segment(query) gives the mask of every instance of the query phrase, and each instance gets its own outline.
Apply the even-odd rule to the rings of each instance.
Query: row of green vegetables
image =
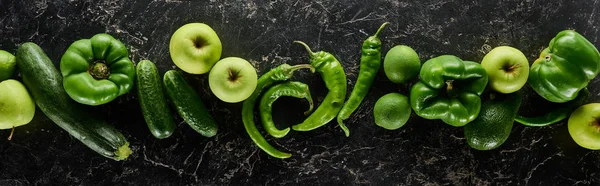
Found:
[[[395,92],[387,94],[378,99],[373,108],[373,118],[376,125],[389,130],[399,129],[408,122],[412,112],[425,119],[438,120],[455,127],[463,127],[467,144],[477,150],[488,150],[497,148],[508,139],[514,122],[536,127],[548,126],[570,117],[568,123],[569,132],[577,144],[593,150],[600,149],[600,103],[586,103],[590,93],[586,87],[600,72],[600,53],[584,36],[572,30],[566,30],[558,33],[531,66],[523,53],[515,48],[507,46],[496,47],[483,57],[482,62],[465,61],[453,55],[443,55],[421,62],[417,53],[410,46],[398,45],[392,48],[382,58],[382,42],[378,36],[389,23],[382,24],[375,34],[367,38],[362,44],[359,74],[351,93],[347,96],[347,77],[342,65],[333,54],[325,51],[314,52],[305,42],[297,41],[309,54],[309,63],[295,65],[281,64],[258,77],[256,70],[247,60],[237,57],[221,58],[222,46],[219,37],[211,27],[202,23],[190,23],[179,28],[171,37],[169,51],[173,63],[187,74],[208,74],[210,91],[220,100],[230,103],[242,103],[242,121],[247,132],[254,143],[266,153],[277,158],[289,158],[292,154],[279,150],[268,143],[255,124],[254,109],[258,108],[263,130],[273,138],[282,138],[292,131],[311,131],[335,120],[347,137],[351,131],[344,123],[361,105],[382,65],[387,78],[394,83],[407,84],[418,78],[411,88],[408,96]],[[179,71],[169,70],[161,77],[153,61],[143,60],[134,65],[124,44],[108,34],[98,34],[89,39],[83,39],[73,42],[63,55],[58,70],[39,46],[33,43],[22,43],[14,56],[5,50],[0,52],[0,129],[10,129],[30,122],[35,112],[35,105],[58,126],[99,154],[117,160],[126,159],[132,152],[126,139],[118,130],[88,110],[90,106],[106,104],[127,93],[135,86],[141,110],[151,134],[159,139],[170,137],[177,127],[171,108],[192,128],[203,136],[211,137],[217,134],[218,125],[205,107],[201,99]],[[306,99],[309,104],[304,122],[282,129],[277,128],[271,114],[273,103],[284,96]],[[559,107],[541,116],[518,116],[523,93],[522,89],[527,83],[542,97],[551,102],[560,103]],[[306,69],[320,74],[328,92],[316,109],[307,84],[290,80],[296,71]],[[17,67],[21,74],[24,85],[13,78]]]

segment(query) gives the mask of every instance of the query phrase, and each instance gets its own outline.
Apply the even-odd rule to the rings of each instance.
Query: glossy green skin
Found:
[[[480,111],[481,101],[480,96],[484,90],[488,81],[488,77],[485,70],[479,63],[467,61],[463,61],[456,56],[444,55],[429,60],[423,64],[420,73],[421,80],[413,86],[410,91],[410,99],[411,105],[416,114],[425,119],[440,119],[450,125],[458,127],[463,126],[472,121],[476,118]],[[447,94],[446,81],[452,81],[452,90]]]
[[[164,74],[163,83],[169,98],[175,107],[180,117],[193,129],[200,134],[206,137],[211,137],[216,135],[218,130],[218,124],[210,114],[206,108],[200,97],[196,92],[185,80],[181,73],[180,73],[175,70],[169,70]]]
[[[569,133],[572,138],[579,146],[592,150],[600,150],[600,103],[588,103],[574,110],[568,120],[568,129]]]
[[[130,91],[134,84],[135,72],[134,66],[128,55],[128,51],[124,44],[118,40],[107,34],[98,34],[89,39],[84,39],[76,41],[68,48],[61,58],[60,69],[64,79],[64,88],[71,98],[80,103],[88,105],[99,105],[107,103],[113,100],[117,97]],[[98,80],[91,76],[89,72],[91,67],[97,61],[103,61],[108,67],[110,74],[108,78]]]
[[[585,88],[583,88],[575,99],[568,102],[564,103],[551,111],[541,116],[529,117],[518,115],[515,117],[515,121],[522,124],[526,126],[539,127],[548,126],[559,122],[565,119],[576,109],[587,102],[588,97],[589,98],[590,94],[589,89]]]
[[[272,106],[275,101],[279,98],[283,96],[293,97],[298,98],[304,98],[308,101],[309,105],[309,109],[305,112],[305,116],[311,113],[314,106],[311,94],[308,85],[300,82],[295,81],[287,82],[275,85],[268,89],[263,95],[260,101],[259,107],[261,119],[263,124],[263,128],[272,136],[276,138],[281,138],[285,136],[289,133],[290,129],[289,127],[282,130],[278,129],[273,121],[272,116]]]
[[[291,153],[282,152],[278,150],[267,142],[265,138],[260,133],[256,127],[254,120],[254,108],[257,100],[263,92],[272,85],[278,82],[286,81],[292,77],[294,72],[299,69],[308,68],[314,69],[309,65],[299,65],[291,66],[287,64],[283,64],[279,66],[272,69],[263,75],[258,79],[257,86],[255,90],[250,97],[244,100],[242,108],[242,119],[246,130],[250,137],[256,145],[268,154],[274,157],[282,159],[291,157]]]
[[[163,139],[172,135],[176,127],[176,123],[170,109],[169,108],[162,81],[156,66],[150,61],[144,60],[139,62],[136,68],[137,78],[137,84],[138,98],[143,116],[150,131],[153,136],[159,139]]]
[[[46,116],[76,139],[80,141],[91,149],[103,156],[116,160],[122,160],[127,158],[131,152],[128,146],[129,144],[123,135],[107,122],[99,118],[96,114],[92,114],[82,105],[77,103],[70,98],[63,88],[63,78],[52,62],[38,45],[31,43],[24,43],[18,48],[17,55],[17,64],[20,70],[24,82],[36,104]]]
[[[0,70],[0,81],[3,81],[8,79],[11,78],[16,70],[16,65],[15,56],[8,52],[3,50],[0,50],[0,69],[5,69],[4,71]]]
[[[378,31],[377,31],[375,35],[369,37],[363,42],[361,54],[360,71],[355,85],[348,99],[344,104],[337,116],[337,121],[340,128],[344,131],[346,136],[350,136],[350,130],[346,127],[342,120],[348,119],[351,115],[360,105],[368,93],[373,82],[380,68],[381,64],[381,49],[382,43],[378,36],[379,32],[389,23],[385,22],[387,23],[382,24]]]
[[[580,34],[572,30],[566,30],[558,33],[550,42],[548,48],[542,51],[540,57],[532,64],[528,81],[530,85],[539,95],[552,102],[563,103],[575,99],[582,88],[587,86],[592,79],[597,76],[600,70],[600,55],[596,47]]]
[[[479,150],[489,150],[497,148],[505,142],[508,138],[512,129],[514,119],[520,106],[522,99],[522,94],[519,92],[508,94],[495,94],[494,98],[483,103],[481,107],[481,111],[478,117],[473,121],[465,126],[464,127],[464,135],[470,147]]]
[[[306,45],[305,45],[310,55],[310,63],[322,77],[329,91],[324,99],[317,109],[307,118],[302,123],[292,126],[292,129],[298,131],[308,131],[313,130],[326,124],[335,118],[343,106],[345,100],[347,88],[347,81],[345,72],[340,63],[332,54],[323,51],[315,52],[310,51]]]

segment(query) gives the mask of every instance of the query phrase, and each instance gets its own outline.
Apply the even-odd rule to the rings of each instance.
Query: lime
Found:
[[[409,101],[407,97],[399,93],[389,93],[379,98],[375,105],[373,111],[375,121],[376,125],[384,128],[390,130],[394,130],[399,128],[403,126],[408,120],[410,116],[411,112],[411,107]]]
[[[3,81],[12,77],[14,73],[16,65],[16,61],[15,56],[8,52],[3,50],[0,50],[0,81]]]
[[[385,57],[383,65],[384,71],[389,80],[395,83],[400,83],[402,84],[406,83],[417,76],[419,74],[421,66],[420,60],[418,55],[412,48],[405,45],[397,45],[388,51]]]

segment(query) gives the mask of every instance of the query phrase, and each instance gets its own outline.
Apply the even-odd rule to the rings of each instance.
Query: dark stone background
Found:
[[[180,120],[176,133],[168,139],[157,140],[149,132],[143,120],[134,91],[105,106],[97,107],[98,111],[126,135],[134,151],[128,160],[117,162],[97,155],[54,124],[38,110],[32,124],[17,128],[13,141],[0,140],[0,185],[225,185],[325,185],[329,184],[380,185],[600,185],[600,153],[578,147],[568,134],[566,121],[549,127],[535,128],[515,124],[509,139],[498,149],[484,152],[470,149],[465,141],[462,128],[455,128],[438,121],[429,121],[413,116],[407,125],[396,131],[387,131],[374,125],[371,111],[375,101],[384,94],[397,91],[407,95],[409,86],[400,86],[389,82],[381,70],[371,91],[360,108],[347,123],[353,134],[347,138],[334,122],[311,132],[293,132],[283,139],[266,138],[276,147],[293,153],[293,157],[285,160],[274,159],[255,146],[246,133],[241,121],[241,104],[227,104],[216,99],[209,90],[206,75],[187,76],[220,124],[218,135],[212,138],[201,137]],[[249,60],[256,68],[259,75],[282,63],[297,64],[308,62],[307,54],[301,46],[292,44],[292,40],[304,40],[315,50],[334,52],[348,73],[349,93],[357,77],[361,42],[387,20],[392,23],[381,35],[385,52],[394,45],[403,44],[413,47],[424,60],[443,54],[452,54],[468,60],[479,61],[495,46],[509,45],[520,49],[532,62],[555,34],[564,29],[575,29],[599,47],[600,4],[598,0],[502,0],[498,1],[448,0],[401,1],[388,0],[366,1],[354,0],[332,1],[254,1],[229,0],[187,1],[170,0],[140,1],[121,0],[93,1],[0,0],[0,48],[14,53],[20,43],[30,41],[38,43],[58,67],[60,56],[73,41],[106,32],[120,39],[129,47],[133,62],[148,59],[157,63],[161,73],[175,68],[169,56],[168,46],[171,34],[179,27],[190,22],[208,23],[220,36],[223,46],[223,57],[236,56]],[[301,122],[306,103],[300,99],[285,98],[275,104],[275,122],[286,126]],[[557,106],[544,101],[527,86],[523,89],[527,94],[520,112],[525,115],[541,113]],[[319,75],[303,71],[294,78],[310,84],[315,100],[320,104],[327,91]],[[592,101],[599,102],[599,82],[597,77],[591,84]],[[0,136],[8,136],[10,130],[2,130]]]

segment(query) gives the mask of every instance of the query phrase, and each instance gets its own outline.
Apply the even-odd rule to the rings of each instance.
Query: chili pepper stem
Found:
[[[311,69],[309,70],[313,73],[315,72],[315,68],[312,65],[308,64],[298,64],[300,65],[295,65],[290,68],[290,71],[295,71],[301,69],[307,69],[305,68]]]
[[[387,22],[384,22],[386,23],[383,23],[374,35],[374,37],[378,37],[379,33],[388,25],[391,23]]]
[[[10,134],[8,138],[8,140],[11,140],[15,130],[15,127],[13,126]]]
[[[307,51],[310,55],[313,55],[314,53],[307,44],[301,41],[294,41],[294,43],[300,44],[304,46]]]

